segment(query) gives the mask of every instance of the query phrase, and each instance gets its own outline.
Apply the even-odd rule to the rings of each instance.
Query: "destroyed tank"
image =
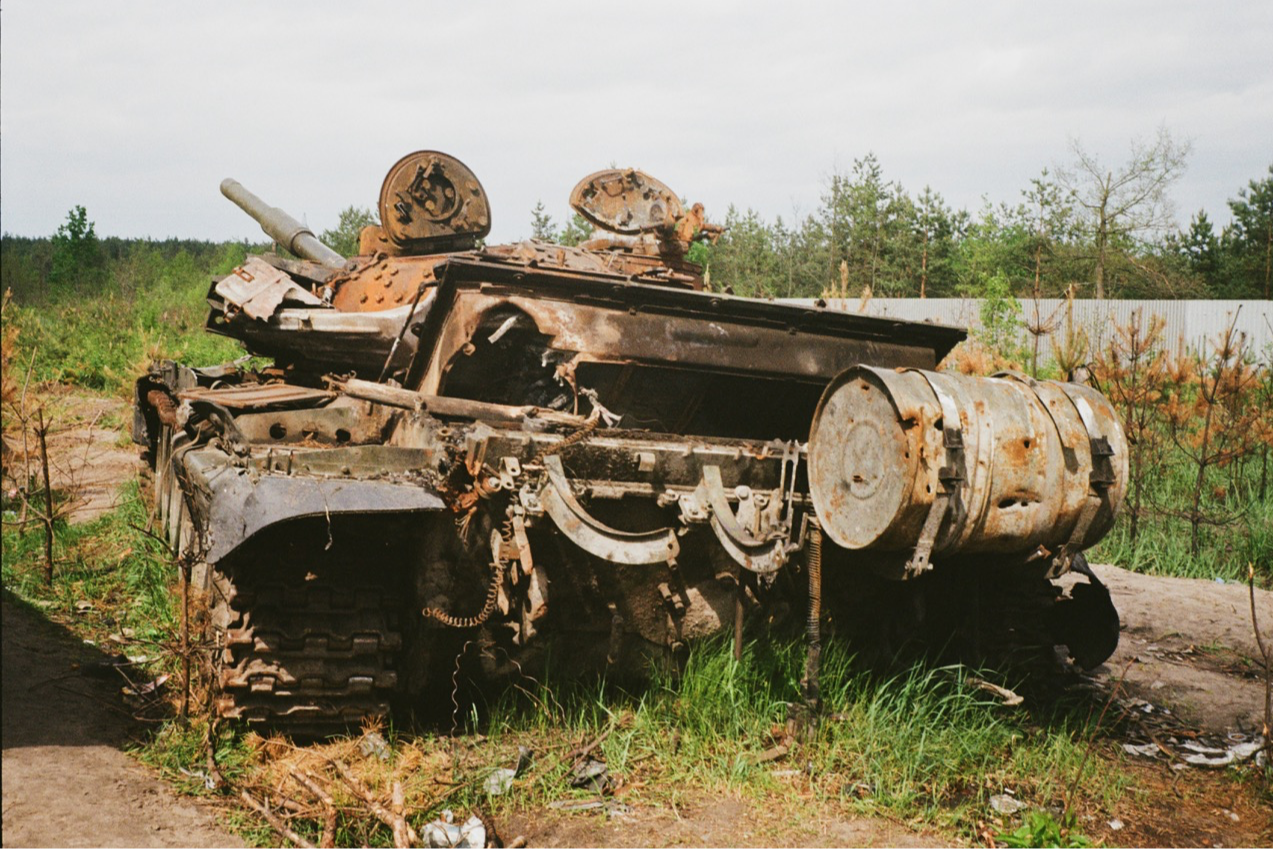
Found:
[[[221,188],[293,256],[255,255],[210,287],[208,331],[239,339],[265,366],[156,364],[137,381],[134,435],[152,464],[158,516],[173,550],[194,567],[192,597],[205,597],[217,712],[297,732],[325,733],[387,712],[395,702],[449,708],[460,658],[489,680],[529,673],[554,645],[554,664],[615,674],[640,669],[650,656],[677,658],[694,640],[724,631],[766,640],[788,621],[807,622],[810,653],[805,695],[817,705],[817,658],[825,613],[842,633],[890,647],[922,637],[982,656],[997,646],[1065,647],[1079,666],[1099,665],[1117,645],[1118,615],[1081,554],[1111,529],[1128,479],[1125,440],[1109,402],[1090,387],[1008,374],[983,379],[936,370],[962,330],[748,298],[710,290],[687,254],[692,241],[720,233],[660,182],[637,170],[598,171],[576,185],[570,201],[597,229],[579,248],[538,242],[484,247],[491,221],[487,197],[475,174],[453,157],[422,150],[395,163],[380,189],[379,224],[363,231],[359,256],[346,261],[291,217],[227,179]],[[1087,576],[1064,591],[1053,580],[1070,570]]]

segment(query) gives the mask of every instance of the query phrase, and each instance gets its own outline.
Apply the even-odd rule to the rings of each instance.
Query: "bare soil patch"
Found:
[[[121,708],[118,674],[103,665],[107,657],[61,627],[5,597],[2,610],[3,662],[3,846],[243,846],[241,841],[218,824],[213,811],[205,805],[180,797],[120,749],[137,729]]]
[[[1148,576],[1100,564],[1093,569],[1109,587],[1123,625],[1119,648],[1097,674],[1106,678],[1120,675],[1126,667],[1125,692],[1154,704],[1168,707],[1183,721],[1209,731],[1259,733],[1263,716],[1264,688],[1252,626],[1248,588],[1244,585],[1195,579]],[[1273,644],[1273,593],[1256,589],[1257,613],[1266,644]]]
[[[1116,818],[1103,816],[1081,823],[1085,834],[1110,846],[1181,847],[1232,847],[1273,845],[1273,822],[1267,802],[1251,784],[1241,782],[1229,774],[1192,770],[1183,776],[1165,765],[1133,764],[1128,767],[1136,777],[1136,785],[1118,807]],[[1109,826],[1112,820],[1123,826],[1117,830]]]
[[[521,834],[533,846],[812,846],[902,846],[929,847],[950,845],[950,837],[915,830],[881,818],[847,816],[832,805],[818,806],[802,803],[797,814],[787,804],[771,799],[766,802],[729,796],[702,795],[670,808],[633,808],[629,813],[610,815],[596,811],[573,813],[550,811],[511,817],[500,829],[505,840]]]
[[[49,430],[47,441],[52,489],[70,498],[65,507],[66,519],[72,524],[88,522],[118,507],[119,486],[135,476],[140,464],[136,445],[125,441],[132,407],[122,400],[98,396],[62,387],[40,387],[40,398],[44,402]],[[40,473],[39,449],[33,433],[28,432],[25,444],[19,434],[6,434],[6,475],[15,479],[5,481],[6,488],[15,486],[18,478],[29,472],[38,478]]]

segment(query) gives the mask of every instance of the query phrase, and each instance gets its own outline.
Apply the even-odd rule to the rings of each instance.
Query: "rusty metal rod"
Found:
[[[515,422],[530,417],[546,423],[577,427],[583,427],[589,421],[584,417],[544,408],[525,405],[514,406],[420,393],[407,389],[355,378],[341,379],[328,377],[327,381],[332,389],[353,398],[420,412],[429,412],[433,415]]]
[[[822,595],[821,570],[822,528],[816,517],[810,515],[806,548],[806,563],[809,587],[809,603],[807,628],[808,646],[804,684],[805,699],[813,720],[820,707],[820,695],[819,674],[821,647],[820,623]]]

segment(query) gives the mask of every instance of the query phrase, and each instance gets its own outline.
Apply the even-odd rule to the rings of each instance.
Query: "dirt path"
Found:
[[[135,476],[139,467],[138,448],[126,439],[131,415],[130,405],[120,399],[103,397],[64,387],[42,387],[41,395],[46,404],[49,433],[47,443],[50,462],[50,475],[53,488],[70,496],[69,501],[63,508],[67,521],[73,524],[90,521],[118,507],[120,486]],[[31,434],[25,443],[18,437],[6,435],[6,471],[5,488],[16,488],[17,481],[8,479],[10,474],[21,480],[28,474],[39,475],[38,444]]]
[[[1265,688],[1255,660],[1259,658],[1252,627],[1248,590],[1245,585],[1194,579],[1147,576],[1110,566],[1093,567],[1109,588],[1123,625],[1119,648],[1101,671],[1104,676],[1120,675],[1126,667],[1126,688],[1132,695],[1175,711],[1184,721],[1214,732],[1258,733],[1262,724]],[[1266,645],[1273,645],[1273,593],[1256,589],[1257,614]]]
[[[2,611],[3,663],[3,846],[240,846],[245,845],[216,822],[214,812],[191,800],[181,798],[118,748],[127,741],[132,721],[118,712],[118,682],[98,673],[103,656],[57,625],[5,598]]]

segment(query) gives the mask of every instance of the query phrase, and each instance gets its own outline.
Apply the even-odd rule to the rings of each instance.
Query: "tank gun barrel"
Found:
[[[261,225],[265,233],[295,255],[332,268],[342,268],[346,260],[337,252],[320,241],[313,232],[280,208],[270,206],[235,180],[227,177],[220,185],[221,192]]]

